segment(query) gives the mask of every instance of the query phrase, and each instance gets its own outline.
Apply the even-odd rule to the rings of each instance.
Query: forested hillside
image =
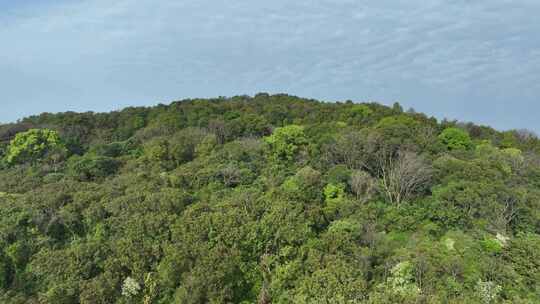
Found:
[[[398,103],[391,108],[374,103],[326,103],[284,95],[259,94],[254,97],[242,96],[229,98],[186,100],[153,107],[128,108],[118,112],[42,114],[0,127],[0,303],[49,303],[53,304],[96,303],[261,303],[366,303],[540,303],[540,142],[533,133],[524,130],[500,132],[488,127],[438,120],[410,110],[404,111]]]

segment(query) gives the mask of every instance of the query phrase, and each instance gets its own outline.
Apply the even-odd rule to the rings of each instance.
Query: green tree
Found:
[[[120,165],[119,161],[111,157],[99,156],[86,155],[82,157],[77,156],[73,157],[69,160],[68,169],[69,173],[74,177],[81,181],[92,181],[97,179],[101,179],[113,174],[119,169]]]
[[[264,139],[270,146],[272,150],[273,155],[276,159],[289,160],[293,160],[295,156],[298,152],[301,147],[307,144],[307,139],[304,133],[304,129],[302,126],[294,125],[291,125],[279,128],[278,128],[269,136]]]
[[[345,185],[340,183],[341,184],[330,184],[326,185],[323,191],[326,205],[325,204],[324,211],[329,218],[333,218],[341,205],[345,203]]]
[[[464,130],[455,127],[451,127],[444,130],[439,136],[439,140],[450,150],[467,150],[473,148],[473,143],[468,133]]]
[[[457,123],[428,118],[422,114],[376,104],[328,103],[285,95],[261,95],[226,98],[184,100],[154,107],[132,108],[110,113],[74,113],[44,114],[23,119],[20,123],[0,126],[0,303],[12,304],[33,303],[127,304],[132,303],[255,303],[259,304],[312,303],[415,303],[479,304],[490,303],[540,303],[540,140],[528,132],[502,132],[468,123],[456,130]],[[67,158],[62,141],[75,156]],[[47,129],[34,131],[40,125],[59,132],[48,133]],[[6,162],[11,151],[13,163]]]
[[[6,156],[6,161],[10,164],[18,164],[28,162],[34,162],[39,160],[46,156],[50,152],[57,150],[65,151],[65,148],[57,132],[49,129],[31,129],[25,132],[18,133],[14,139],[10,142]]]

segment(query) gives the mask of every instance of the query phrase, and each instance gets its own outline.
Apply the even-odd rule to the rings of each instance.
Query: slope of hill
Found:
[[[0,303],[8,303],[344,303],[540,303],[540,141],[528,131],[499,132],[488,127],[437,120],[415,112],[377,104],[325,103],[284,95],[260,94],[227,98],[187,100],[146,108],[132,108],[110,113],[76,113],[42,114],[0,127]]]

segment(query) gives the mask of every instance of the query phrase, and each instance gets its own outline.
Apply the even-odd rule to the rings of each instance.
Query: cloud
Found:
[[[244,94],[260,91],[283,92],[325,99],[379,100],[388,103],[398,100],[421,111],[492,124],[500,128],[527,127],[540,130],[540,124],[529,113],[540,110],[538,99],[540,84],[537,80],[540,70],[540,22],[535,14],[540,8],[540,2],[529,0],[516,1],[500,0],[455,1],[443,0],[356,1],[336,0],[263,1],[229,0],[123,0],[119,1],[88,0],[44,3],[38,8],[27,5],[0,15],[0,40],[8,43],[0,49],[0,82],[8,84],[4,102],[15,111],[1,114],[0,120],[10,120],[35,111],[56,111],[68,108],[83,110],[107,110],[131,104],[146,104],[186,97]]]

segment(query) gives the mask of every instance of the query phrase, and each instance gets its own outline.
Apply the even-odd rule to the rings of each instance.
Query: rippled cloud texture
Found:
[[[0,121],[13,121],[25,115],[46,111],[87,110],[104,111],[131,105],[147,105],[189,97],[227,96],[260,92],[281,92],[327,100],[379,101],[388,104],[399,100],[404,106],[438,116],[490,124],[502,129],[526,127],[540,132],[540,17],[540,0],[383,0],[373,1],[351,0],[277,0],[269,1],[249,0],[168,0],[16,1],[0,0],[0,105]]]

